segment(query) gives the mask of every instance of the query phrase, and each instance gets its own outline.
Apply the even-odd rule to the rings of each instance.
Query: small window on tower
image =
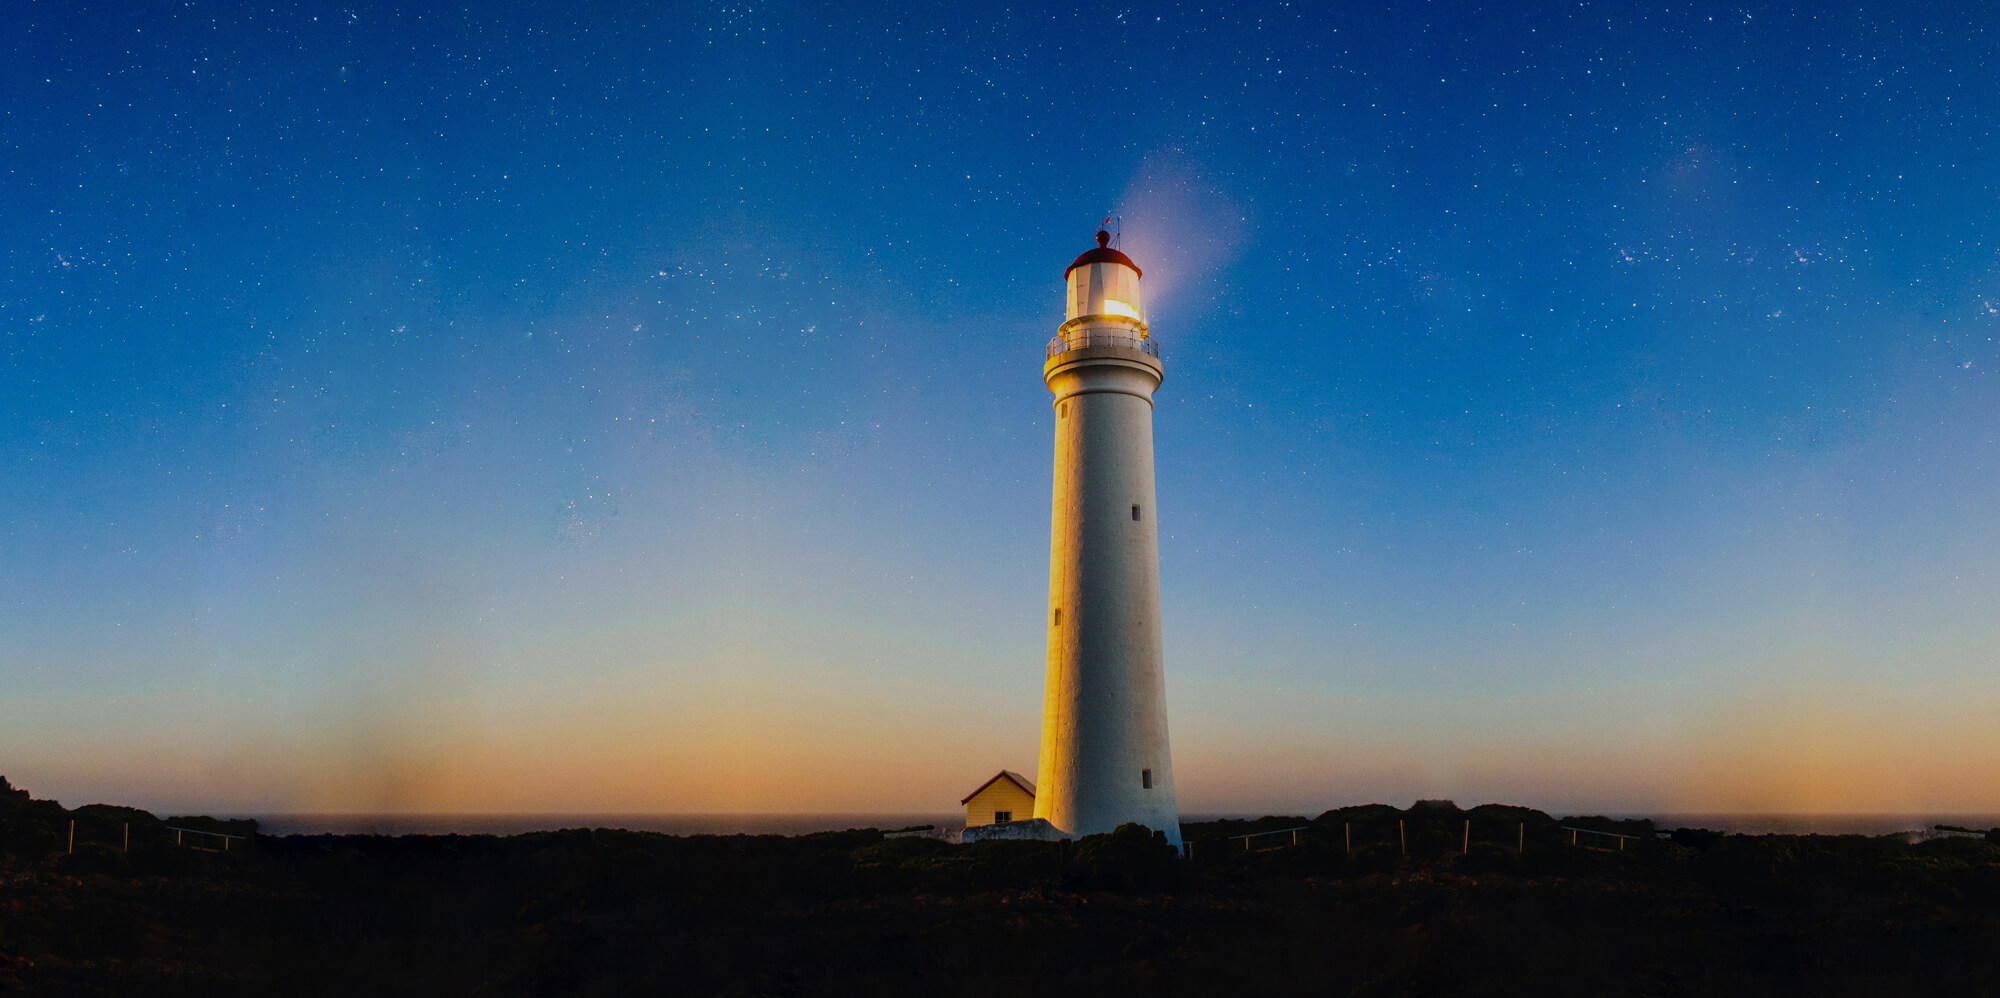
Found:
[[[1150,769],[1144,769],[1142,772],[1142,788],[1147,789],[1152,789],[1153,785],[1152,773]]]
[[[1059,418],[1067,417],[1069,406],[1068,402],[1063,402],[1059,408]]]
[[[1053,611],[1052,620],[1052,624],[1055,626],[1060,626],[1062,617],[1061,609],[1056,607]]]
[[[1131,506],[1131,517],[1134,522],[1139,521],[1141,518],[1140,506],[1136,504]]]

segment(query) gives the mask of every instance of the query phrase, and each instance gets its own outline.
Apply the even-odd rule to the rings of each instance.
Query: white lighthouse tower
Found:
[[[1047,350],[1044,374],[1056,414],[1045,701],[1034,816],[1073,836],[1106,832],[1131,821],[1162,831],[1177,848],[1181,842],[1165,707],[1152,430],[1153,395],[1163,379],[1163,363],[1144,318],[1138,266],[1099,231],[1096,248],[1081,254],[1065,273],[1068,291],[1066,317]]]

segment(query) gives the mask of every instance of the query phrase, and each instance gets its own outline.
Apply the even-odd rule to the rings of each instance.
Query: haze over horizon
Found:
[[[1527,804],[1557,812],[2000,813],[2000,214],[1991,18],[1947,4],[1837,10],[1725,4],[1075,6],[911,12],[894,5],[366,5],[170,6],[21,5],[0,84],[0,768],[36,796],[175,811],[943,813],[998,768],[1033,773],[1042,696],[1052,417],[1038,369],[1063,309],[1062,271],[1108,213],[1138,264],[1167,369],[1155,416],[1168,698],[1182,811],[1281,813],[1430,797]]]

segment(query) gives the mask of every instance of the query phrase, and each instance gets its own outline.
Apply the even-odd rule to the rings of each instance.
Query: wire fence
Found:
[[[1299,832],[1307,831],[1309,826],[1294,827],[1227,837],[1227,841],[1241,840],[1246,851],[1261,851],[1299,845]]]
[[[1457,817],[1449,819],[1398,819],[1301,826],[1201,839],[1201,855],[1212,859],[1231,852],[1240,855],[1310,845],[1319,848],[1331,848],[1350,855],[1362,850],[1386,848],[1396,857],[1470,855],[1476,843],[1489,850],[1497,848],[1520,855],[1528,853],[1530,827],[1526,821]],[[1570,825],[1540,826],[1533,837],[1543,846],[1556,844],[1600,852],[1620,852],[1645,846],[1667,833],[1654,831],[1651,835],[1637,835]],[[1196,840],[1188,840],[1183,850],[1190,860],[1196,855]]]
[[[1562,830],[1570,832],[1571,845],[1602,851],[1623,851],[1627,841],[1638,842],[1646,841],[1643,837],[1572,826],[1560,826]],[[1615,844],[1605,844],[1606,839],[1615,840]]]
[[[174,832],[176,845],[208,851],[228,851],[231,841],[246,841],[248,837],[176,826],[164,826],[169,830]]]
[[[46,856],[70,856],[93,852],[134,853],[174,847],[205,852],[240,852],[245,846],[254,845],[255,836],[167,824],[149,817],[136,821],[89,814],[53,818],[42,817],[0,822],[0,855],[31,860]],[[253,827],[255,822],[242,822]]]

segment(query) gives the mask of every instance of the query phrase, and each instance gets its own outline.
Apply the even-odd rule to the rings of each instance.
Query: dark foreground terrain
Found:
[[[171,817],[99,805],[68,811],[0,783],[0,991],[40,994],[718,994],[1467,994],[2000,995],[2000,832],[1911,843],[1900,837],[1730,836],[1687,830],[1659,837],[1647,823],[1550,816],[1498,805],[1345,808],[1316,817],[1187,825],[1194,859],[1180,860],[1155,835],[1134,827],[1072,843],[996,842],[959,846],[865,829],[805,836],[675,836],[596,829],[509,836],[257,836],[249,823]],[[203,850],[224,840],[169,830],[169,826],[244,834],[223,853]],[[1246,840],[1226,836],[1303,825],[1305,830]],[[1570,832],[1564,826],[1623,832],[1630,840]]]

